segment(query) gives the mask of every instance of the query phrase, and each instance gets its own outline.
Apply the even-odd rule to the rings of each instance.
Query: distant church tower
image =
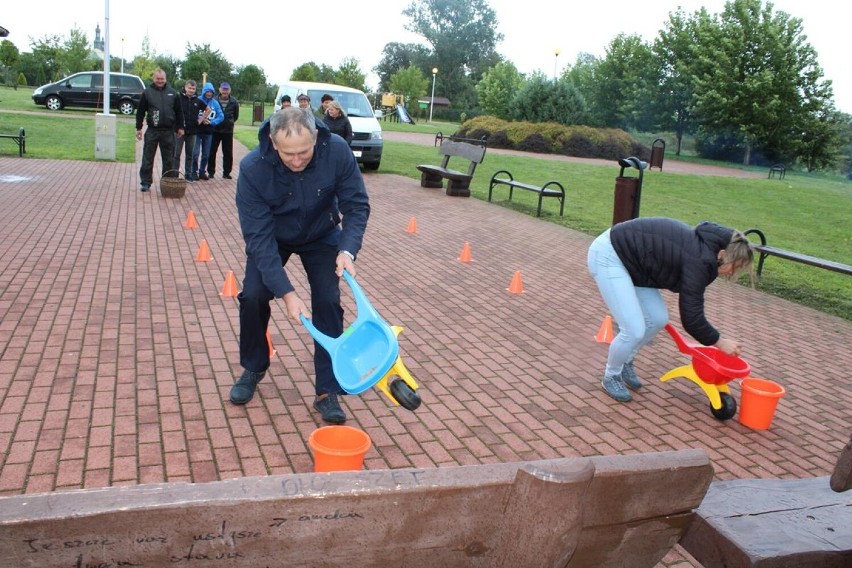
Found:
[[[96,26],[95,40],[94,38],[93,46],[94,50],[99,51],[102,53],[104,52],[104,41],[101,37],[100,27],[98,23]]]

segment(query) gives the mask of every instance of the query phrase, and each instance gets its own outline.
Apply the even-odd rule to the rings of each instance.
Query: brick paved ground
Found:
[[[374,443],[364,463],[367,469],[446,466],[701,447],[712,457],[718,478],[800,478],[828,475],[852,428],[851,323],[741,286],[717,282],[708,292],[709,317],[722,329],[743,339],[753,375],[771,379],[787,387],[770,431],[754,431],[733,420],[722,423],[711,417],[707,397],[683,378],[662,384],[656,378],[689,361],[663,336],[638,357],[637,368],[648,384],[631,404],[615,404],[598,387],[606,349],[592,340],[606,312],[584,264],[589,236],[479,200],[452,198],[401,176],[367,174],[373,213],[358,267],[359,281],[386,320],[406,327],[399,341],[405,362],[419,383],[424,404],[414,413],[392,406],[376,389],[345,401],[351,424],[367,431]],[[238,366],[236,300],[218,294],[230,269],[242,280],[243,250],[233,203],[235,181],[219,180],[193,183],[182,201],[139,192],[136,165],[0,157],[0,495],[171,481],[203,482],[236,477],[311,471],[312,460],[306,439],[321,423],[310,405],[313,398],[311,344],[305,330],[285,318],[281,303],[274,305],[270,333],[278,352],[256,398],[244,408],[225,401]],[[678,548],[662,562],[668,566],[697,566]],[[206,264],[194,260],[202,239],[207,239],[214,259]],[[515,270],[522,272],[524,295],[506,292]],[[470,242],[474,263],[456,261],[464,242]],[[302,269],[295,263],[290,272],[300,291],[305,289]],[[201,227],[190,231],[182,225],[190,209]],[[405,232],[411,216],[417,217],[418,234]],[[734,381],[732,392],[738,401],[741,387]]]

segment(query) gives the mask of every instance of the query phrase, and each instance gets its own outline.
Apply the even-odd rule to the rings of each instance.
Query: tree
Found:
[[[482,79],[475,85],[480,105],[484,113],[508,120],[512,114],[512,103],[517,93],[524,83],[524,79],[512,62],[501,62],[485,72]]]
[[[649,86],[657,78],[653,55],[648,45],[637,35],[618,34],[610,43],[606,49],[606,56],[596,70],[595,81],[591,88],[596,116],[605,126],[625,129],[642,125],[649,121],[646,111],[651,93]]]
[[[13,68],[19,60],[20,56],[19,50],[14,43],[5,39],[0,44],[0,66],[2,66],[4,73],[4,83],[9,84],[11,83],[10,77],[14,77]]]
[[[75,27],[70,32],[69,38],[64,41],[58,57],[61,65],[61,74],[66,75],[71,74],[86,70],[90,70],[93,66],[89,60],[89,56],[91,52],[87,36],[80,29]]]
[[[192,70],[195,75],[187,75],[184,73],[184,79],[193,78],[197,81],[201,80],[203,76],[202,73],[206,72],[206,80],[216,85],[223,81],[231,82],[233,66],[218,50],[212,50],[210,44],[196,45],[191,45],[187,44],[186,53],[186,59],[188,63],[191,58],[193,65]],[[202,68],[197,67],[203,62],[207,65]]]
[[[417,100],[428,92],[429,81],[420,69],[412,65],[397,72],[391,77],[389,87],[393,93],[404,97],[405,104],[409,114],[417,110]]]
[[[291,74],[290,80],[295,81],[302,81],[315,82],[319,81],[320,71],[319,66],[312,61],[303,64],[295,68]]]
[[[258,99],[265,100],[265,94],[266,76],[262,69],[255,65],[248,65],[237,68],[237,76],[236,83],[233,87],[235,96],[250,99]]]
[[[60,60],[61,54],[61,45],[59,36],[46,36],[38,40],[31,40],[30,44],[32,57],[38,66],[38,80],[35,84],[41,85],[48,81],[55,81],[61,78],[61,64]]]
[[[603,60],[591,54],[582,51],[577,57],[573,65],[569,65],[563,73],[561,79],[568,82],[576,88],[584,100],[586,107],[586,124],[592,126],[603,126],[606,113],[606,101],[597,101],[596,78]]]
[[[503,35],[496,32],[497,26],[496,14],[485,0],[413,0],[402,13],[410,21],[404,28],[422,36],[432,48],[433,60],[427,68],[437,67],[442,75],[442,94],[451,100],[456,108],[463,104],[473,106],[476,101],[475,84],[485,70],[500,61],[495,49],[496,44],[503,39]]]
[[[356,58],[347,57],[342,60],[339,68],[334,74],[334,80],[329,82],[339,85],[351,87],[363,91],[368,90],[365,84],[366,76],[359,68],[359,62]]]
[[[559,81],[555,83],[542,72],[536,72],[524,83],[511,103],[512,113],[512,118],[516,120],[534,122],[555,122],[568,125],[579,124],[586,124],[586,107],[582,96],[576,88],[568,81]]]
[[[141,53],[134,58],[132,62],[132,67],[135,73],[147,84],[152,80],[152,76],[157,67],[155,62],[156,54],[150,45],[150,39],[147,34],[142,40]]]
[[[751,164],[753,150],[759,148],[767,155],[776,159],[795,149],[794,139],[802,136],[801,125],[820,125],[821,117],[829,116],[832,94],[830,82],[823,82],[815,51],[802,33],[801,20],[782,12],[773,12],[772,4],[762,5],[761,0],[734,0],[728,3],[716,22],[708,22],[699,28],[699,39],[703,48],[701,58],[709,72],[695,78],[695,106],[705,130],[737,134],[744,145],[743,163]]]
[[[382,52],[383,56],[379,63],[373,70],[379,77],[378,91],[383,92],[390,91],[390,77],[400,70],[412,66],[419,67],[425,74],[427,69],[431,69],[429,63],[431,56],[431,51],[423,45],[415,44],[405,44],[392,42],[385,45]]]

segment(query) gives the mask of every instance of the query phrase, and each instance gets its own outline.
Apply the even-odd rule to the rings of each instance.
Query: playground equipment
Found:
[[[728,420],[736,414],[737,406],[736,401],[730,393],[727,383],[736,378],[743,378],[748,376],[750,372],[750,365],[744,360],[737,356],[727,354],[715,347],[689,344],[671,324],[667,324],[665,328],[675,342],[681,352],[692,357],[692,363],[673,369],[659,379],[664,382],[673,378],[682,377],[689,379],[699,386],[706,394],[710,401],[712,415],[719,420]]]
[[[413,411],[421,405],[421,398],[416,392],[418,386],[406,368],[399,354],[398,334],[402,332],[402,327],[389,325],[374,308],[353,276],[344,270],[343,275],[354,296],[357,312],[356,319],[345,329],[339,338],[331,338],[318,330],[303,314],[300,319],[310,334],[330,355],[335,376],[343,390],[350,394],[359,394],[376,385],[393,403]],[[401,377],[389,383],[389,378],[395,375]]]
[[[382,112],[384,120],[397,121],[407,123],[416,124],[409,114],[405,106],[405,99],[403,95],[397,95],[393,93],[383,93],[381,99],[381,105],[380,109]]]

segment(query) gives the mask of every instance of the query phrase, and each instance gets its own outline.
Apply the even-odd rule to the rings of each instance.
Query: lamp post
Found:
[[[123,57],[124,50],[123,52],[124,46],[124,41],[125,39],[123,35],[121,38],[121,68],[120,72],[124,74],[124,55]]]
[[[557,48],[554,51],[555,60],[554,63],[554,82],[556,82],[557,78],[557,69],[558,57],[560,54],[560,50],[561,49]]]
[[[434,103],[435,84],[436,80],[436,76],[438,72],[438,68],[433,66],[432,70],[433,78],[432,91],[430,105],[429,119],[429,123],[432,123],[432,119]]]

